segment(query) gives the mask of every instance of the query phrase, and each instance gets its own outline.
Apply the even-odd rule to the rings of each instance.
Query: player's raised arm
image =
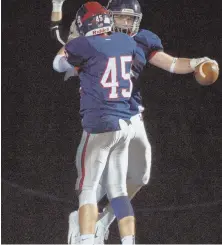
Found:
[[[50,29],[51,37],[59,43],[63,45],[65,45],[66,42],[71,40],[79,36],[79,32],[78,32],[76,24],[76,20],[73,21],[71,25],[69,30],[65,31],[65,29],[63,25],[62,24],[63,11],[62,10],[63,4],[66,0],[52,0],[52,5],[51,20]],[[75,69],[71,69],[67,70],[64,77],[64,81],[68,80],[69,78],[74,76],[78,76],[78,69],[76,66]],[[57,55],[55,62],[59,60]],[[57,65],[55,70],[59,72]],[[60,72],[63,72],[63,68],[62,71]]]
[[[62,7],[65,0],[52,0],[52,8],[51,17],[50,30],[52,38],[57,40],[57,41],[63,45],[65,44],[65,41],[63,41],[68,39],[64,37],[62,30],[62,26],[61,24],[63,12],[62,11]]]
[[[63,45],[67,42],[67,39],[69,41],[79,36],[79,32],[78,32],[76,24],[76,22],[75,18],[71,24],[69,31],[67,30],[66,34],[63,29],[62,22],[63,14],[62,7],[65,0],[52,0],[52,6],[51,19],[50,30],[52,38],[57,40],[57,41]],[[73,13],[74,15],[75,17],[75,13]],[[67,34],[68,32],[68,36]]]

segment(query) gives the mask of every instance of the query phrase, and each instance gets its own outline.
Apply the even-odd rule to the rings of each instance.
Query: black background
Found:
[[[51,1],[11,1],[2,1],[2,243],[66,243],[69,213],[77,208],[78,203],[74,191],[76,174],[74,166],[75,153],[81,136],[81,129],[78,111],[79,105],[78,80],[70,80],[64,84],[62,75],[52,71],[52,61],[59,47],[50,37],[49,31],[51,8]],[[222,166],[222,77],[213,86],[203,87],[196,83],[192,74],[184,75],[173,75],[154,67],[148,66],[141,76],[142,92],[146,109],[144,115],[148,133],[152,146],[153,161],[151,178],[148,186],[144,187],[133,201],[137,219],[137,243],[221,243]],[[141,3],[144,16],[141,27],[152,30],[161,38],[166,52],[178,57],[200,57],[207,56],[217,60],[222,67],[222,21],[220,0],[214,1],[188,0],[148,1],[142,0]],[[84,1],[67,0],[64,4],[64,23],[68,27],[76,11]],[[111,227],[110,243],[119,243],[116,223]],[[105,0],[100,3],[106,4]]]

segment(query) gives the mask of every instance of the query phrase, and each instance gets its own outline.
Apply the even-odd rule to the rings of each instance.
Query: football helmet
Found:
[[[140,25],[142,18],[141,6],[137,0],[110,0],[107,6],[107,8],[110,12],[112,19],[114,23],[114,27],[115,31],[122,32],[126,33],[132,36],[136,34],[139,30]]]
[[[112,24],[111,17],[108,10],[97,2],[88,2],[85,4],[83,4],[77,12],[76,17],[76,24],[78,31],[80,35],[89,36],[97,35],[102,33],[111,32],[112,28]]]

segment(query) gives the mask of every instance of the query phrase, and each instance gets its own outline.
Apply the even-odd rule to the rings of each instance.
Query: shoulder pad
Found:
[[[149,49],[149,52],[160,50],[164,49],[163,48],[160,38],[157,35],[150,31],[149,30],[141,29],[134,37],[134,39],[137,43],[142,45]]]

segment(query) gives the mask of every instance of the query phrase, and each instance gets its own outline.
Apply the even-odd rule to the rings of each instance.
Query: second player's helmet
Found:
[[[112,15],[113,20],[116,31],[120,31],[131,35],[135,35],[138,32],[142,18],[141,6],[137,0],[110,0],[107,6],[107,8],[110,12]],[[128,17],[128,19],[125,18]]]
[[[76,25],[80,35],[87,36],[91,36],[109,32],[111,32],[112,28],[112,23],[110,15],[108,10],[97,2],[89,2],[79,7],[81,8],[77,11],[76,18]]]

